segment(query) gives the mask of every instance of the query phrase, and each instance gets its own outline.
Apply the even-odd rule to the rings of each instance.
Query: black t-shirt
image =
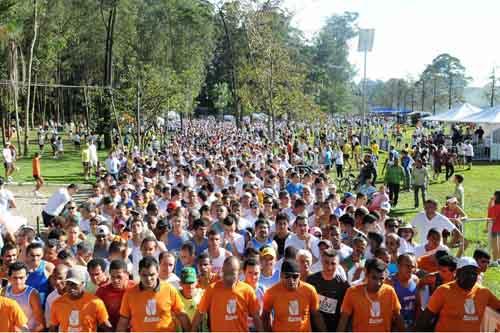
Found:
[[[314,286],[320,298],[320,311],[328,331],[336,331],[339,319],[340,319],[340,310],[346,291],[349,287],[348,282],[337,274],[336,274],[332,280],[326,280],[322,277],[322,273],[318,272],[309,276],[306,282]]]
[[[278,255],[280,258],[283,257],[285,248],[285,243],[287,239],[291,234],[292,233],[288,233],[286,237],[282,238],[279,238],[278,235],[275,235],[273,239],[276,243],[278,247]]]

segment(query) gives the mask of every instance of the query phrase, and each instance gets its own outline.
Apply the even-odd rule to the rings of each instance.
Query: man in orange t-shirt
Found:
[[[215,332],[248,332],[248,316],[253,319],[256,331],[262,331],[262,324],[259,314],[260,307],[255,292],[251,286],[238,280],[240,271],[240,265],[239,260],[233,256],[225,259],[222,270],[223,275],[223,279],[210,285],[205,291],[199,304],[196,312],[193,318],[191,331],[198,331],[201,321],[203,315],[208,313],[210,320],[210,331]]]
[[[91,332],[99,330],[110,330],[112,327],[108,319],[108,314],[105,306],[102,300],[95,296],[84,291],[86,279],[85,272],[76,268],[72,268],[67,271],[65,294],[54,301],[51,307],[50,322],[50,331],[68,331]]]
[[[392,286],[384,284],[386,264],[378,258],[366,260],[365,265],[366,282],[360,285],[354,286],[348,289],[343,301],[341,308],[341,316],[337,331],[346,331],[349,320],[352,318],[352,332],[369,331],[382,331],[386,332],[394,330],[399,331],[404,331],[404,322],[400,314],[401,307],[396,293]]]
[[[185,312],[183,303],[176,289],[166,282],[160,282],[159,277],[159,263],[154,257],[146,256],[140,260],[139,267],[140,283],[136,286],[126,291],[123,297],[120,309],[120,318],[117,325],[116,332],[132,331],[163,332],[167,331],[174,332],[176,329],[176,319],[180,323],[184,331],[189,330],[190,326],[189,318]]]
[[[298,264],[293,260],[285,260],[282,265],[281,272],[281,281],[266,291],[264,297],[262,317],[265,331],[278,331],[301,332],[311,332],[311,319],[318,331],[326,331],[326,327],[319,312],[319,297],[313,286],[300,280],[300,270]],[[271,328],[271,314],[274,310],[274,320]]]
[[[44,180],[41,174],[41,165],[40,160],[41,158],[39,153],[37,151],[34,156],[32,160],[32,174],[34,179],[36,183],[35,184],[34,194],[38,196],[40,195],[39,191],[43,185],[44,184]]]
[[[0,324],[0,332],[6,332],[23,331],[27,329],[28,320],[24,312],[17,302],[2,296],[0,296],[0,313],[1,317]]]
[[[417,331],[424,331],[430,329],[436,321],[436,317],[439,316],[434,331],[474,331],[479,332],[484,312],[487,306],[491,307],[496,310],[500,310],[500,301],[489,289],[477,284],[477,279],[479,272],[478,266],[475,260],[469,257],[463,257],[458,260],[456,279],[455,281],[440,286],[434,293],[430,299],[427,308],[417,321]]]

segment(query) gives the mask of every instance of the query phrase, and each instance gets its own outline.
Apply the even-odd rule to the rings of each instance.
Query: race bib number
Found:
[[[330,314],[335,314],[338,301],[337,299],[326,297],[322,295],[319,295],[319,310],[322,312]]]

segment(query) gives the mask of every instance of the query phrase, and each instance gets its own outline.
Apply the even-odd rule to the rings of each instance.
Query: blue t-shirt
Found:
[[[280,281],[280,270],[278,269],[276,269],[271,277],[266,277],[261,273],[259,280],[259,285],[263,286],[265,290],[269,289]]]
[[[299,183],[298,184],[294,184],[291,182],[289,182],[286,188],[287,191],[290,195],[291,196],[295,194],[300,194],[298,195],[302,196],[303,188],[303,184]]]
[[[180,237],[173,234],[174,233],[169,233],[167,237],[168,241],[167,245],[167,249],[170,251],[176,252],[180,251],[181,248],[184,243],[185,242],[189,240],[189,234],[185,231]]]

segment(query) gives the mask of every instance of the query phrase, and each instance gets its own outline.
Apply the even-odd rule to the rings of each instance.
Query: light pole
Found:
[[[374,29],[360,29],[359,33],[358,42],[358,52],[364,52],[364,73],[363,77],[362,108],[362,115],[363,119],[362,124],[361,143],[363,147],[363,144],[365,135],[366,117],[366,84],[367,62],[367,53],[372,51],[374,39],[374,35],[375,31]]]

